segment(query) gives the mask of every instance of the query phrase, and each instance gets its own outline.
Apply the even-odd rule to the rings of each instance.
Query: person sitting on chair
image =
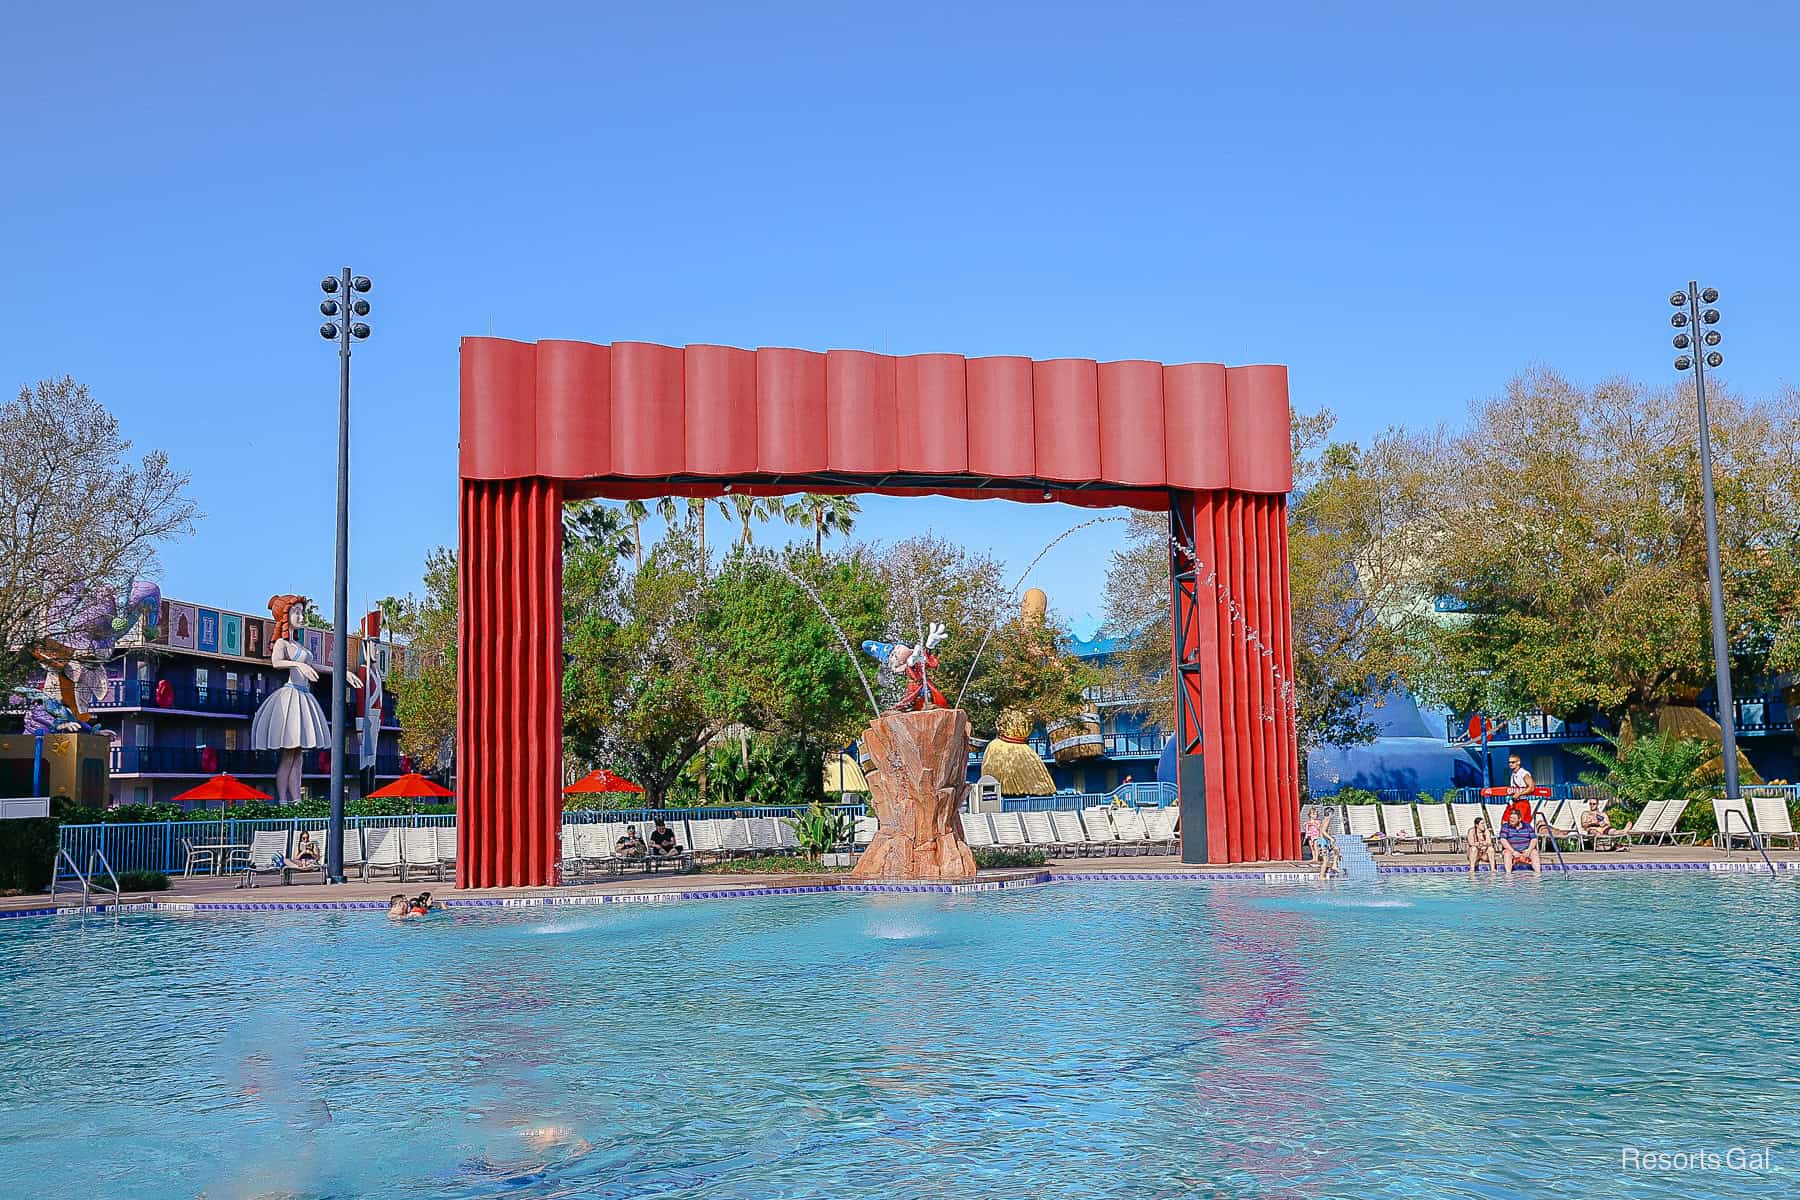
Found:
[[[678,853],[677,841],[674,830],[667,826],[663,819],[657,818],[649,837],[649,850],[652,855],[658,857],[670,856]]]
[[[1510,875],[1516,862],[1528,864],[1533,871],[1542,874],[1537,830],[1521,819],[1516,809],[1506,812],[1500,832],[1505,873]]]
[[[615,844],[615,853],[622,858],[643,858],[645,851],[645,845],[637,833],[634,826],[628,825],[623,835],[618,838]]]
[[[301,830],[296,844],[294,855],[287,865],[294,870],[307,870],[316,869],[319,865],[321,857],[318,847],[311,839],[309,831]]]
[[[1478,817],[1471,826],[1467,838],[1466,848],[1470,874],[1474,876],[1480,863],[1486,861],[1491,873],[1499,867],[1495,857],[1493,836],[1485,817]]]
[[[1579,829],[1582,834],[1596,840],[1611,832],[1611,823],[1601,798],[1597,796],[1588,797],[1586,808],[1579,815]]]

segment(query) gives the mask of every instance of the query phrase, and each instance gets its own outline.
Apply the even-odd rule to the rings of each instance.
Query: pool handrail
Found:
[[[1763,846],[1761,838],[1740,809],[1722,806],[1719,810],[1724,819],[1724,827],[1721,831],[1725,846],[1729,848],[1730,830],[1730,818],[1735,816],[1744,822],[1746,832],[1772,875],[1777,873]]]

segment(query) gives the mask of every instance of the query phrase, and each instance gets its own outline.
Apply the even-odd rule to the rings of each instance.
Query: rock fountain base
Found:
[[[862,746],[872,765],[865,769],[871,804],[879,823],[879,830],[853,870],[851,878],[913,880],[965,880],[975,877],[977,867],[964,838],[960,814],[967,790],[969,720],[961,709],[929,709],[916,712],[889,712],[876,719],[862,734]]]

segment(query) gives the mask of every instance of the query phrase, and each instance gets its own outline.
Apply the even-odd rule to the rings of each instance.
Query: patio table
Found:
[[[213,876],[220,876],[235,856],[235,852],[242,851],[248,856],[250,849],[249,845],[230,841],[195,841],[190,843],[192,849],[209,854],[210,872]]]

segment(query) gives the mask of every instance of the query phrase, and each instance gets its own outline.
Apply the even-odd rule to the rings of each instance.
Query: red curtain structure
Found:
[[[460,887],[506,887],[554,883],[561,797],[561,503],[572,498],[863,492],[1136,507],[1170,513],[1179,780],[1186,861],[1222,863],[1298,857],[1298,777],[1291,688],[1285,496],[1292,484],[1286,368],[925,354],[893,357],[868,352],[468,339],[462,344],[458,779]]]

